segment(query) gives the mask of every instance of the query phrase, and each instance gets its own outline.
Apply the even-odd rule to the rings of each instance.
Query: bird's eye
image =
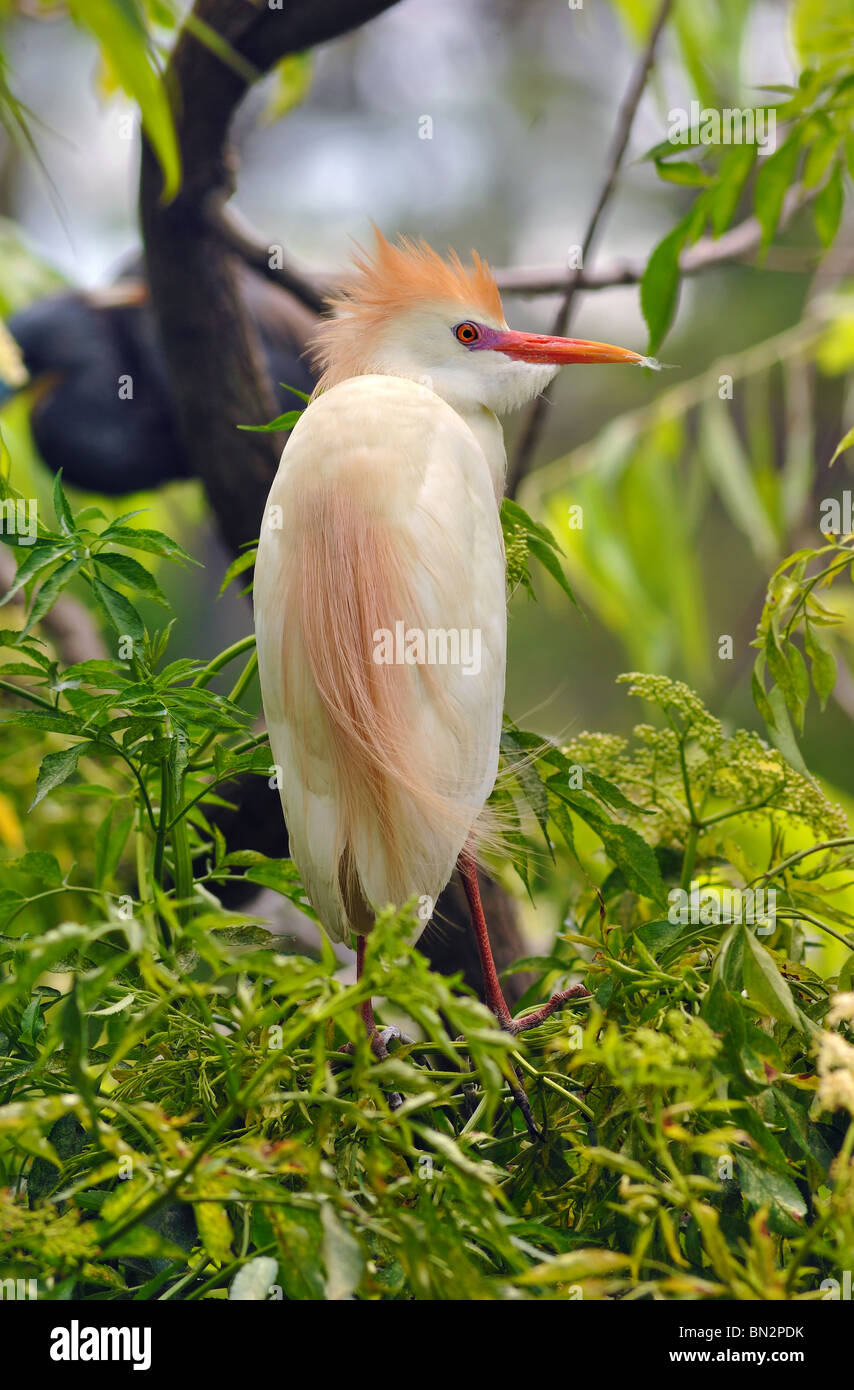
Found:
[[[480,330],[477,324],[469,321],[458,324],[453,331],[457,340],[465,345],[470,345],[477,341],[480,337]]]

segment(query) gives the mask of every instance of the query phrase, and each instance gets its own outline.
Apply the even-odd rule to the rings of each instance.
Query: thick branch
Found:
[[[283,57],[341,34],[390,7],[397,0],[292,0],[284,11],[241,0],[195,0],[193,32],[183,29],[168,65],[167,76],[182,158],[183,180],[179,195],[168,205],[161,202],[162,178],[149,144],[143,143],[140,191],[140,209],[149,283],[191,471],[202,478],[225,540],[233,550],[257,536],[264,503],[276,465],[278,447],[271,436],[237,430],[237,426],[272,419],[277,407],[256,338],[238,291],[233,252],[209,224],[210,209],[220,207],[233,189],[226,144],[231,119],[247,88],[246,63],[261,75]],[[197,36],[202,25],[222,36],[244,62],[239,71],[225,62]]]

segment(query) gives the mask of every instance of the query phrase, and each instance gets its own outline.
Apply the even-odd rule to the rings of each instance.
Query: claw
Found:
[[[511,1086],[511,1094],[523,1117],[529,1135],[534,1141],[545,1142],[545,1132],[537,1125],[526,1093],[520,1083],[518,1087]]]
[[[371,1036],[371,1045],[375,1054],[378,1058],[383,1059],[388,1056],[389,1049],[388,1044],[392,1041],[403,1041],[403,1035],[400,1029],[393,1024],[382,1028],[375,1028]]]

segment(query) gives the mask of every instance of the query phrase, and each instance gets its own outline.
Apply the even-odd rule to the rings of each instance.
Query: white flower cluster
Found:
[[[823,1110],[847,1109],[854,1118],[854,1046],[837,1032],[823,1031],[820,1042],[817,1065],[819,1080],[817,1100]],[[854,1024],[854,991],[834,996],[827,1018],[829,1025],[844,1023]]]

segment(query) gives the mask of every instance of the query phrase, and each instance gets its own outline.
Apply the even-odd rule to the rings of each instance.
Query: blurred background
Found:
[[[845,296],[850,227],[826,262],[807,215],[796,217],[762,264],[728,264],[684,283],[676,324],[661,356],[675,367],[660,374],[575,369],[562,374],[520,501],[556,531],[585,621],[554,585],[537,581],[539,603],[519,594],[512,600],[508,708],[518,723],[567,738],[585,729],[627,730],[639,715],[614,678],[627,668],[666,672],[692,683],[728,726],[761,726],[750,699],[751,640],[774,563],[801,543],[816,543],[820,500],[846,486],[846,455],[829,476],[826,464],[852,417],[848,374],[854,355],[854,298]],[[626,83],[651,6],[641,0],[588,1],[579,9],[557,0],[405,0],[355,33],[285,65],[250,93],[235,128],[240,165],[236,203],[249,222],[307,272],[339,269],[375,220],[384,232],[425,236],[437,248],[477,249],[497,267],[564,266],[589,217]],[[41,167],[27,148],[0,132],[0,306],[6,317],[58,285],[104,288],[140,249],[136,204],[139,151],[131,111],[89,39],[60,9],[7,4],[2,36],[18,99],[32,112]],[[667,135],[669,109],[698,101],[716,106],[755,104],[762,84],[792,83],[800,66],[788,2],[719,0],[713,4],[680,3],[637,118],[623,173],[595,256],[597,267],[627,256],[641,261],[688,207],[695,190],[661,182],[644,153]],[[208,518],[200,484],[182,481],[138,504],[151,507],[207,566],[180,580],[163,575],[178,609],[177,645],[204,657],[247,630],[247,607],[234,591],[214,600],[228,559]],[[854,793],[854,682],[844,670],[826,718],[808,717],[803,746],[807,764],[841,792]],[[573,332],[642,349],[647,338],[636,284],[578,296]],[[29,469],[34,490],[47,499],[49,478],[27,437],[28,402],[21,396],[1,416],[21,491]],[[555,295],[506,295],[505,310],[512,325],[543,331],[556,313]],[[719,375],[733,376],[733,404],[717,410]],[[840,587],[833,606],[850,605],[843,640],[849,653],[854,605]],[[520,421],[507,420],[508,452],[512,455]],[[732,660],[718,657],[723,635],[732,636]],[[570,526],[570,508],[581,506],[583,526]]]

